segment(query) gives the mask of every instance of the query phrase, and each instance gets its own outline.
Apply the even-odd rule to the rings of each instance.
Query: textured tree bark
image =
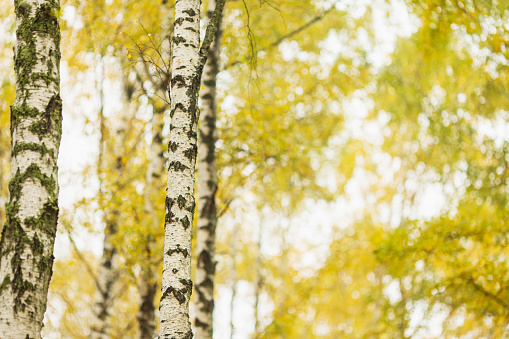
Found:
[[[196,250],[198,255],[195,290],[197,294],[195,326],[197,339],[212,339],[213,329],[214,289],[215,259],[215,237],[217,216],[215,197],[217,189],[217,181],[215,147],[216,139],[216,82],[219,69],[219,60],[221,32],[221,18],[219,20],[214,40],[210,48],[207,61],[204,68],[202,80],[200,122],[199,131],[200,143],[198,147],[198,160],[197,164],[198,170],[198,212]],[[211,18],[216,5],[215,0],[209,0],[208,17]]]
[[[216,28],[225,0],[219,0],[206,32],[203,44],[200,49],[200,0],[178,0],[175,4],[175,16],[172,63],[172,79],[170,84],[171,112],[170,140],[168,145],[169,163],[167,185],[164,251],[162,289],[160,305],[160,339],[172,338],[180,339],[193,337],[189,319],[189,299],[192,291],[191,270],[191,231],[195,206],[194,193],[194,173],[197,151],[197,113],[198,95],[203,67],[206,61],[209,49],[214,37]]]
[[[192,289],[191,272],[191,230],[195,205],[194,194],[194,171],[196,159],[197,127],[197,94],[200,83],[199,33],[200,9],[200,0],[180,0],[175,2],[175,22],[173,44],[171,93],[171,116],[170,139],[168,147],[169,153],[169,165],[167,183],[164,253],[162,287],[162,293],[160,303],[160,338],[173,338],[177,339],[192,338],[192,334],[189,318],[189,301]]]
[[[2,231],[0,245],[0,338],[39,338],[46,306],[48,288],[52,273],[54,243],[57,225],[58,207],[57,158],[61,136],[62,106],[59,90],[60,32],[58,17],[60,6],[58,0],[15,0],[16,26],[16,43],[14,49],[14,64],[16,75],[16,97],[11,109],[11,177],[9,184],[10,197],[6,207],[6,223]]]
[[[150,228],[154,230],[159,226],[160,219],[157,217],[154,206],[154,196],[156,191],[160,188],[158,184],[164,171],[163,140],[162,132],[163,126],[163,114],[168,106],[153,103],[152,132],[153,136],[149,151],[149,162],[146,180],[145,199],[145,210],[150,220]],[[155,275],[153,259],[153,249],[155,240],[149,237],[146,246],[146,263],[142,266],[142,270],[139,287],[140,295],[140,301],[137,316],[140,339],[153,339],[155,330],[155,315],[154,298],[157,287],[157,283]]]

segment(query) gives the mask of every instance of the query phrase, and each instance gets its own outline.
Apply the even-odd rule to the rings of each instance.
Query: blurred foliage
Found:
[[[322,1],[271,0],[228,1],[225,13],[218,91],[218,139],[219,208],[224,210],[218,225],[216,287],[231,289],[239,280],[248,283],[251,295],[260,280],[260,327],[254,338],[507,338],[509,309],[507,247],[509,148],[507,116],[509,111],[509,6],[506,1],[472,0],[421,0],[357,2],[340,0],[330,12]],[[164,174],[150,197],[144,194],[147,188],[146,173],[151,136],[151,111],[165,109],[164,93],[168,79],[165,44],[171,34],[172,2],[115,0],[105,1],[62,0],[63,59],[69,70],[69,84],[79,95],[95,101],[99,84],[80,86],[84,79],[96,77],[99,59],[104,61],[106,82],[121,94],[106,96],[105,144],[103,170],[96,168],[96,160],[80,176],[93,192],[62,213],[62,236],[75,238],[89,232],[99,239],[108,211],[118,211],[119,232],[114,241],[120,252],[120,284],[110,320],[112,332],[119,338],[136,337],[137,284],[144,264],[161,273],[162,226],[165,179]],[[55,262],[45,331],[48,337],[86,338],[98,259],[86,248],[71,248],[70,255]],[[9,148],[9,106],[14,96],[11,35],[1,36],[6,47],[0,51],[0,188],[0,226],[7,192]],[[328,220],[329,237],[317,245],[313,235],[301,241],[295,238],[305,214],[320,211],[318,203],[350,202],[355,187],[359,187],[361,206],[345,212],[352,220]],[[408,11],[411,23],[397,40],[385,63],[376,52],[378,21],[381,11],[387,19],[402,8]],[[100,123],[95,110],[78,106],[64,107],[66,114],[86,116],[84,126],[92,126],[92,136],[97,137]],[[14,31],[11,4],[0,7],[0,19],[7,32]],[[122,138],[123,151],[118,154],[116,128],[123,118],[127,127]],[[305,226],[305,234],[320,235],[314,220]],[[161,208],[154,214],[147,213],[146,199]],[[360,101],[368,113],[357,112],[354,103]],[[101,194],[97,194],[98,174],[103,185]],[[245,308],[253,307],[251,299],[243,299]],[[150,227],[154,218],[161,228]],[[114,170],[120,163],[122,177]]]

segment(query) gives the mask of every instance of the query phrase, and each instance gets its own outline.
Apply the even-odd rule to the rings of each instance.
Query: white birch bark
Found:
[[[221,31],[221,20],[219,20],[214,40],[210,48],[207,61],[203,71],[201,96],[201,106],[199,130],[200,142],[198,148],[198,202],[197,236],[196,249],[198,256],[197,262],[195,290],[197,294],[195,326],[197,339],[212,339],[213,331],[214,285],[214,276],[216,263],[214,259],[215,253],[215,236],[217,220],[217,214],[215,198],[217,187],[215,144],[217,139],[216,124],[216,82],[219,69],[219,58]],[[212,17],[216,4],[215,0],[209,0],[208,18]]]
[[[162,133],[163,125],[163,114],[168,105],[163,105],[153,102],[152,133],[152,141],[149,148],[149,163],[146,176],[146,187],[144,195],[145,211],[150,221],[148,228],[150,226],[149,235],[160,226],[160,220],[156,212],[154,198],[161,187],[159,183],[164,172],[163,139]],[[147,241],[145,250],[146,260],[142,265],[142,269],[139,286],[140,298],[139,306],[137,316],[139,330],[138,335],[138,339],[150,339],[154,338],[155,326],[155,314],[154,297],[157,289],[156,272],[154,271],[153,252],[155,245],[155,240],[150,235]]]
[[[16,76],[16,97],[11,109],[11,179],[9,185],[10,196],[6,208],[7,220],[2,232],[0,243],[0,338],[7,339],[27,338],[32,339],[39,338],[46,306],[48,287],[52,273],[53,251],[58,214],[57,158],[61,134],[62,106],[59,92],[60,32],[58,21],[59,2],[55,0],[15,0],[16,24],[16,43],[14,49],[14,61]]]
[[[160,303],[160,338],[176,339],[193,338],[189,318],[189,301],[192,289],[191,272],[191,230],[195,205],[194,196],[194,171],[196,159],[197,100],[196,95],[200,83],[199,66],[200,62],[199,47],[200,39],[199,34],[200,0],[180,0],[175,2],[175,22],[173,44],[171,92],[171,119],[169,148],[169,164],[167,184],[164,254],[162,286],[162,293]]]
[[[171,97],[169,156],[169,164],[167,185],[164,252],[162,287],[160,306],[160,338],[176,339],[193,338],[189,318],[189,299],[192,291],[191,270],[191,231],[195,206],[194,193],[194,170],[196,161],[197,145],[197,104],[202,70],[207,58],[209,48],[214,36],[217,23],[225,1],[219,0],[206,32],[204,42],[200,49],[199,23],[200,17],[200,0],[177,0],[175,4],[175,18],[172,63]]]

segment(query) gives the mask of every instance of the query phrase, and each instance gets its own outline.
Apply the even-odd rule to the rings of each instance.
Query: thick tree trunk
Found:
[[[163,114],[168,106],[155,103],[153,105],[152,132],[153,136],[149,151],[149,163],[147,173],[145,195],[145,210],[150,221],[149,227],[151,228],[146,246],[146,262],[142,264],[142,270],[139,287],[140,295],[140,302],[137,317],[139,329],[139,339],[153,339],[155,330],[155,313],[154,298],[157,287],[156,274],[153,267],[153,252],[155,241],[151,235],[153,231],[160,227],[160,221],[155,210],[154,197],[157,191],[160,187],[158,183],[164,171],[163,140],[162,132],[163,126]]]
[[[219,70],[219,56],[221,32],[221,20],[219,20],[214,40],[210,48],[208,58],[204,68],[202,80],[200,125],[199,129],[200,143],[198,147],[198,204],[197,236],[196,249],[198,256],[195,290],[197,294],[195,328],[196,326],[196,339],[212,339],[213,327],[214,294],[215,254],[215,237],[217,218],[215,196],[217,189],[217,181],[215,147],[216,139],[216,81]],[[208,15],[210,19],[216,6],[215,0],[210,0],[209,5]]]
[[[175,22],[173,44],[171,94],[171,116],[170,139],[168,147],[169,153],[169,164],[167,184],[164,253],[162,285],[162,293],[160,303],[160,339],[173,338],[178,339],[193,338],[189,318],[189,300],[192,292],[191,269],[191,231],[195,206],[194,191],[194,172],[197,148],[197,94],[200,84],[200,67],[199,42],[200,0],[180,0],[175,3]]]
[[[15,0],[15,9],[17,21],[16,40],[14,51],[14,63],[16,75],[16,99],[11,108],[11,179],[9,185],[10,196],[6,208],[7,220],[2,232],[0,243],[0,338],[39,338],[46,306],[48,288],[52,273],[54,243],[57,225],[58,211],[57,158],[61,135],[62,105],[59,92],[60,32],[58,20],[59,2],[55,0]]]

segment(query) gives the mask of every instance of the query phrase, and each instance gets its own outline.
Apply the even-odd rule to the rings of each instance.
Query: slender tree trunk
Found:
[[[167,184],[164,253],[162,285],[162,293],[160,303],[160,338],[188,339],[193,337],[189,319],[189,300],[192,292],[191,269],[191,230],[195,205],[194,192],[194,172],[196,159],[197,129],[197,91],[200,84],[199,54],[200,42],[199,32],[200,10],[200,0],[180,0],[175,3],[175,21],[173,45],[171,92],[171,118],[170,139],[168,147],[169,153],[169,164]]]
[[[262,242],[263,220],[263,216],[260,211],[260,221],[258,238],[257,247],[256,273],[257,275],[255,287],[255,296],[254,315],[255,321],[254,338],[258,338],[260,334],[259,321],[259,299],[261,290],[263,283],[263,279],[261,270],[262,266],[262,259],[261,246]]]
[[[61,136],[62,106],[59,92],[60,32],[58,20],[59,4],[58,0],[15,0],[16,24],[16,43],[14,49],[14,64],[16,75],[16,97],[11,109],[11,177],[9,184],[10,197],[6,207],[7,220],[2,232],[0,243],[0,338],[39,338],[46,306],[48,288],[52,273],[53,251],[57,225],[58,209],[57,158]]]
[[[110,338],[108,320],[113,302],[113,294],[114,286],[117,281],[118,277],[116,262],[118,254],[116,249],[112,242],[112,237],[114,237],[117,231],[116,222],[113,220],[107,220],[104,233],[103,252],[97,276],[98,288],[95,295],[95,300],[93,308],[93,312],[94,318],[90,336],[91,339],[106,339]]]
[[[4,190],[3,179],[4,174],[3,169],[4,163],[3,159],[4,155],[2,151],[0,149],[0,234],[1,234],[5,220],[5,214],[4,205],[5,203],[3,193]]]
[[[103,252],[100,263],[97,276],[97,283],[98,287],[95,294],[95,299],[93,307],[93,319],[90,336],[91,339],[106,339],[110,338],[108,317],[109,317],[113,303],[114,288],[118,278],[117,260],[118,256],[118,252],[113,243],[113,239],[117,233],[119,213],[114,206],[111,210],[105,207],[103,193],[104,195],[102,177],[104,169],[105,141],[106,130],[103,111],[104,107],[104,91],[103,87],[104,73],[104,62],[101,56],[100,65],[100,71],[101,75],[100,84],[100,135],[100,146],[98,165],[98,173],[100,184],[99,191],[101,208],[103,209],[105,216],[105,224],[103,246]],[[116,129],[116,144],[114,152],[117,156],[114,171],[119,179],[122,174],[122,160],[120,155],[122,151],[122,142],[125,131],[125,121],[124,118]]]
[[[230,334],[230,339],[233,339],[235,331],[234,320],[233,322],[234,312],[234,304],[236,296],[237,286],[236,262],[237,252],[237,228],[235,224],[232,236],[230,240],[231,257],[232,263],[232,267],[230,273],[230,278],[232,286],[232,295],[230,305],[230,325],[231,329]]]
[[[158,229],[160,220],[156,214],[154,201],[154,197],[159,187],[158,183],[161,179],[164,170],[163,141],[162,131],[163,127],[163,114],[167,107],[166,105],[160,105],[153,103],[152,132],[153,136],[149,151],[149,162],[146,180],[145,199],[145,209],[147,217],[150,221],[149,227],[153,230]],[[142,270],[139,287],[140,295],[140,302],[137,317],[139,329],[139,339],[153,339],[155,330],[155,315],[154,298],[157,288],[157,284],[153,260],[153,249],[155,241],[150,230],[146,245],[146,262],[142,264]]]
[[[175,19],[173,43],[171,93],[170,129],[168,178],[167,183],[164,253],[162,287],[160,306],[160,339],[173,338],[178,339],[193,338],[189,318],[189,300],[192,292],[191,269],[191,231],[195,206],[194,191],[194,173],[197,151],[197,108],[202,69],[207,59],[209,49],[214,37],[216,28],[225,0],[219,0],[206,32],[203,44],[200,49],[200,0],[177,0],[175,4]]]
[[[217,187],[215,144],[217,139],[216,132],[216,82],[219,69],[219,56],[221,32],[221,20],[218,21],[218,28],[209,52],[208,58],[203,71],[201,97],[200,128],[199,126],[200,143],[198,147],[198,191],[199,195],[198,203],[197,238],[196,248],[198,255],[195,290],[197,294],[195,328],[196,326],[196,338],[201,339],[212,339],[213,331],[214,285],[214,276],[216,263],[214,259],[215,253],[215,236],[217,220],[217,214],[215,198]],[[209,5],[208,16],[211,17],[215,8],[215,0],[210,0]]]

